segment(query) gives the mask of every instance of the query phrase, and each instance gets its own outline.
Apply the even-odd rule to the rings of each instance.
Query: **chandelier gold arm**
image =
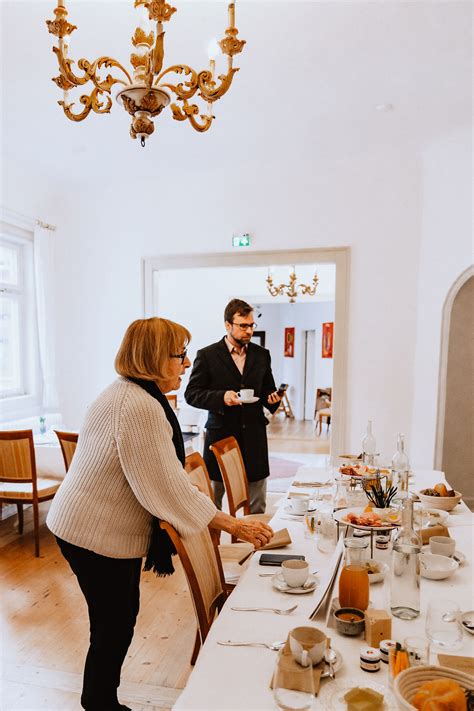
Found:
[[[91,63],[87,59],[83,58],[78,61],[78,66],[85,74],[81,77],[75,75],[71,68],[71,64],[75,61],[65,56],[58,47],[53,47],[53,52],[56,54],[61,75],[75,86],[80,86],[85,84],[90,80],[99,90],[109,92],[114,84],[119,83],[126,85],[132,83],[132,78],[126,69],[116,60],[112,58],[104,56],[97,59]],[[125,75],[128,81],[112,77],[109,73],[102,82],[96,72],[104,66],[107,68],[114,66],[120,69]]]
[[[181,100],[187,100],[193,97],[199,89],[199,95],[207,102],[211,103],[218,100],[227,92],[231,85],[234,74],[238,71],[238,68],[230,68],[226,75],[219,75],[219,85],[214,81],[212,74],[209,70],[204,70],[198,73],[193,69],[187,65],[173,65],[164,70],[154,81],[154,86],[161,86],[169,89]],[[178,84],[162,83],[162,78],[169,73],[192,75],[189,80]]]
[[[99,114],[110,113],[112,102],[110,96],[106,96],[106,105],[100,100],[99,95],[104,94],[101,90],[95,87],[89,96],[83,94],[80,98],[80,102],[84,105],[84,109],[80,114],[75,114],[71,111],[71,107],[75,105],[73,103],[66,105],[64,101],[58,101],[58,104],[63,107],[65,115],[71,120],[78,122],[84,120],[89,114],[91,110]]]
[[[296,298],[298,295],[298,288],[302,294],[313,295],[315,294],[319,280],[317,274],[315,273],[311,285],[300,284],[296,286],[297,277],[294,271],[290,273],[288,285],[283,283],[276,286],[273,284],[273,280],[270,274],[268,276],[266,280],[268,292],[274,297],[282,295],[288,296],[290,303],[295,303]]]
[[[319,282],[319,278],[318,278],[317,274],[315,274],[312,281],[312,285],[309,285],[301,284],[297,287],[300,289],[302,294],[313,295],[316,293],[317,286]]]
[[[206,132],[210,127],[214,118],[213,115],[200,114],[201,124],[195,118],[199,113],[199,107],[194,104],[189,105],[186,101],[183,101],[183,108],[181,108],[175,104],[171,104],[170,106],[175,120],[182,121],[188,119],[194,129],[200,132]]]

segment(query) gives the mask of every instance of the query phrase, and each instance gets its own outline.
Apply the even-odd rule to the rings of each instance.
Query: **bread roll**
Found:
[[[413,698],[411,704],[419,711],[467,711],[467,701],[463,690],[458,683],[450,679],[440,678],[423,684]]]

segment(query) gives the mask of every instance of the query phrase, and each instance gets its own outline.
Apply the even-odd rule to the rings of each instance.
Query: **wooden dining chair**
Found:
[[[62,453],[65,465],[66,471],[67,472],[71,463],[73,456],[75,452],[78,440],[78,433],[67,432],[63,432],[55,430],[55,434],[57,435],[61,448]]]
[[[33,434],[31,430],[5,431],[0,432],[0,503],[16,503],[18,512],[19,534],[23,534],[23,506],[30,503],[33,507],[33,512],[35,543],[35,556],[39,557],[40,550],[39,535],[39,503],[52,499],[57,491],[61,483],[50,479],[37,477]]]
[[[241,564],[250,556],[254,549],[252,544],[244,542],[228,543],[220,544],[220,532],[215,529],[210,529],[211,535],[215,538],[224,573],[226,591],[229,592],[235,587],[235,583],[227,581],[227,576],[234,580],[236,576],[235,564]],[[211,482],[205,462],[201,454],[197,452],[194,452],[185,457],[185,470],[190,476],[192,483],[203,493],[209,496],[214,503],[214,495]]]
[[[263,521],[268,523],[272,517],[265,514],[250,514],[250,502],[246,471],[240,448],[235,438],[231,436],[218,441],[209,446],[215,456],[222,476],[227,496],[230,515],[235,517],[240,509],[243,509],[244,516]],[[233,542],[237,540],[235,537],[231,537]]]
[[[199,452],[194,452],[186,456],[184,469],[189,475],[192,482],[201,492],[209,496],[214,503],[214,495],[212,485],[204,459]]]
[[[176,549],[185,572],[195,611],[197,622],[197,632],[190,664],[194,665],[201,646],[204,642],[215,618],[225,602],[227,595],[222,566],[218,552],[216,542],[208,527],[199,533],[183,537],[168,523],[162,521],[160,525],[169,535]]]

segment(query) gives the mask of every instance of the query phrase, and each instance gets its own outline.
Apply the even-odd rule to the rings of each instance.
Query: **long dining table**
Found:
[[[341,636],[333,627],[331,611],[332,599],[337,596],[337,579],[326,604],[314,619],[310,621],[318,591],[302,595],[287,594],[273,589],[271,577],[261,577],[262,573],[279,572],[280,568],[270,568],[259,565],[260,552],[256,552],[248,563],[238,583],[212,626],[185,688],[173,708],[177,711],[232,711],[236,710],[257,711],[277,708],[270,687],[270,682],[277,658],[276,652],[266,648],[220,646],[218,641],[249,642],[285,641],[291,628],[299,626],[316,626],[327,634],[341,662],[335,679],[323,679],[313,709],[345,708],[334,705],[333,698],[348,687],[376,684],[386,688],[388,701],[393,700],[389,687],[388,665],[382,662],[380,671],[370,674],[360,669],[359,660],[360,648],[368,646],[363,637]],[[408,635],[424,636],[428,602],[436,597],[455,600],[463,611],[473,610],[473,548],[474,516],[462,501],[449,516],[447,524],[450,536],[456,540],[456,548],[466,556],[465,561],[451,577],[440,581],[421,578],[421,614],[411,622],[392,617],[392,639],[402,642]],[[274,531],[286,527],[290,532],[292,544],[278,552],[304,555],[309,563],[309,571],[317,571],[322,585],[335,558],[333,554],[320,552],[314,539],[305,538],[304,525],[297,517],[288,514],[286,494],[271,522]],[[390,610],[390,572],[382,582],[370,585],[370,606],[376,609]],[[440,471],[415,471],[409,489],[415,492],[446,479]],[[474,636],[463,630],[461,644],[455,649],[443,653],[473,657],[474,653]],[[295,604],[299,605],[292,614],[285,616],[267,612],[244,612],[231,609],[240,606],[287,608]],[[299,482],[314,480],[314,473],[304,468],[295,474]],[[375,550],[375,558],[390,564],[390,550]],[[298,486],[294,491],[314,493],[316,489]],[[431,649],[431,663],[438,663],[436,653]],[[388,703],[386,708],[397,708]]]

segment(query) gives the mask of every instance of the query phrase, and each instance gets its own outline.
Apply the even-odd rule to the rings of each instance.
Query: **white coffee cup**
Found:
[[[309,565],[307,561],[293,559],[282,561],[282,574],[285,581],[288,586],[294,588],[303,586],[306,581],[307,581],[309,573]]]
[[[252,389],[241,389],[239,393],[238,394],[239,399],[243,402],[247,402],[253,399],[254,395],[254,390]]]
[[[308,666],[307,658],[309,657],[313,665],[319,664],[323,658],[326,646],[326,636],[321,630],[311,627],[297,627],[290,631],[289,638],[290,650],[295,660],[303,666]]]
[[[309,496],[301,496],[295,497],[290,498],[289,503],[292,512],[296,514],[303,514],[307,512],[309,508]]]
[[[440,536],[432,536],[429,541],[430,551],[432,554],[436,554],[451,557],[454,553],[456,548],[456,544],[455,540],[448,537]]]

